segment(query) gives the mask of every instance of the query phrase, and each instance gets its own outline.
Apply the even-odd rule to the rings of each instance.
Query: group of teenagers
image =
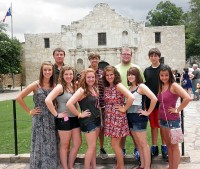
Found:
[[[107,65],[103,70],[98,68],[100,57],[99,53],[90,53],[88,57],[90,64],[89,68],[82,71],[80,80],[76,78],[76,72],[73,67],[68,66],[64,64],[65,51],[60,48],[54,49],[53,54],[56,63],[46,62],[42,63],[40,70],[39,80],[35,81],[29,85],[15,98],[25,111],[32,116],[32,131],[30,161],[30,169],[56,169],[60,168],[67,169],[73,169],[75,160],[82,142],[81,132],[84,134],[87,145],[84,160],[84,169],[96,169],[96,145],[98,137],[100,141],[100,153],[107,157],[103,144],[104,136],[110,137],[111,146],[115,154],[116,162],[116,169],[124,169],[125,141],[126,136],[132,136],[135,147],[139,154],[140,159],[140,163],[137,169],[150,169],[151,161],[151,157],[159,155],[157,143],[158,139],[158,128],[160,128],[162,144],[161,149],[163,157],[168,159],[169,165],[169,169],[177,169],[180,161],[180,153],[178,144],[172,144],[170,140],[169,128],[180,128],[180,119],[179,112],[185,108],[189,102],[190,98],[186,91],[179,85],[175,81],[170,67],[160,63],[161,52],[156,47],[149,50],[148,56],[151,62],[151,66],[147,68],[142,72],[139,66],[131,63],[132,53],[130,48],[125,47],[121,49],[121,63],[116,66]],[[150,122],[152,137],[152,147],[150,148],[148,144],[146,132],[148,121]],[[24,98],[32,92],[33,92],[34,109],[32,109],[27,105]],[[178,97],[182,97],[182,102],[178,105],[176,104]]]

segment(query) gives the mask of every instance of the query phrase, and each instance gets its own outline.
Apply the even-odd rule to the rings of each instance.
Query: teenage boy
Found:
[[[102,115],[102,124],[104,124],[104,106],[105,108],[104,99],[104,92],[102,78],[103,72],[102,70],[98,68],[98,66],[100,59],[100,55],[96,53],[91,52],[88,57],[90,64],[90,66],[89,67],[95,70],[97,75],[98,81],[99,97],[99,104],[101,109]],[[108,158],[108,156],[103,146],[104,144],[104,133],[103,126],[101,126],[101,129],[99,135],[100,148],[99,153],[99,158],[100,156],[103,160],[104,159]]]
[[[150,48],[148,55],[151,62],[151,66],[146,68],[144,72],[145,82],[146,80],[145,84],[150,88],[153,93],[157,96],[158,92],[158,87],[159,71],[162,65],[160,62],[161,52],[156,48],[152,48],[151,50]],[[152,142],[151,151],[151,156],[153,157],[158,156],[159,152],[157,144],[158,140],[158,129],[160,128],[159,121],[159,114],[158,110],[159,106],[158,101],[153,111],[150,115],[149,118],[151,129]],[[163,138],[161,130],[160,131],[162,143],[161,147],[162,155],[163,158],[165,159],[169,158],[167,156],[167,147]],[[146,109],[148,109],[150,104],[150,101],[147,97],[145,100]]]

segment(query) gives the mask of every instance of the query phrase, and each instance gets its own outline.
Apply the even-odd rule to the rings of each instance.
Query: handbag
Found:
[[[170,131],[169,134],[170,132],[171,144],[175,144],[182,143],[184,139],[184,134],[183,136],[182,130],[179,126],[179,128],[173,128],[171,129],[169,125],[169,123],[167,119],[166,113],[163,100],[163,94],[161,94],[162,98],[162,103],[165,115],[165,116],[167,123],[168,126]]]
[[[187,80],[185,79],[184,79],[181,81],[181,85],[184,86],[187,84]]]
[[[182,134],[182,129],[180,128],[174,128],[170,129],[170,131],[171,143],[174,144],[182,143],[184,139],[183,132]]]

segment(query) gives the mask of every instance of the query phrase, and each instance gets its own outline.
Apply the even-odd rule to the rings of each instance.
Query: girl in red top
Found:
[[[170,67],[166,65],[163,65],[159,72],[159,88],[158,99],[160,104],[159,105],[160,123],[161,129],[163,133],[164,139],[166,142],[168,149],[168,151],[169,169],[178,169],[178,167],[180,160],[180,153],[178,144],[172,144],[171,142],[170,133],[169,133],[171,128],[180,128],[180,121],[179,112],[185,108],[189,102],[190,101],[190,97],[186,91],[178,84],[176,83],[174,78]],[[178,97],[181,97],[183,100],[180,105],[176,107],[176,104]]]

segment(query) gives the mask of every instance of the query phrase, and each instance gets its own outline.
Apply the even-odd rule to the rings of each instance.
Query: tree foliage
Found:
[[[21,50],[21,46],[20,42],[16,39],[10,39],[5,33],[1,32],[0,33],[0,74],[3,74],[12,73],[16,74],[21,72],[20,55]]]
[[[0,32],[6,32],[6,30],[7,24],[4,24],[1,20],[0,23]]]
[[[190,3],[190,7],[191,11],[188,13],[186,25],[186,54],[187,58],[191,56],[199,56],[200,54],[200,1],[198,0],[191,0]]]
[[[146,25],[149,26],[167,26],[180,25],[182,22],[182,17],[184,13],[183,14],[182,8],[178,7],[174,4],[169,1],[163,2],[162,0],[156,7],[156,9],[149,11],[147,18],[146,16],[147,21]]]

